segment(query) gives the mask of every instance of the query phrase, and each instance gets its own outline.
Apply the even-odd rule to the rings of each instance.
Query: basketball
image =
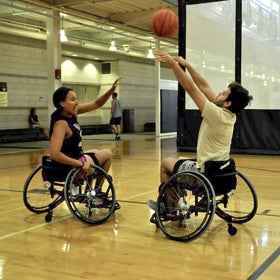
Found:
[[[172,11],[170,9],[164,8],[159,10],[154,13],[152,18],[151,25],[153,31],[157,36],[162,37],[169,37],[173,35],[174,35],[178,28],[178,18],[176,14]]]

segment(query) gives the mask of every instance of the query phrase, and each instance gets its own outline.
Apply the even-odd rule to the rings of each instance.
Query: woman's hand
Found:
[[[111,88],[104,94],[94,101],[88,103],[80,104],[78,106],[78,114],[80,114],[92,111],[97,109],[103,106],[111,96],[116,89],[119,84],[119,82],[122,78],[123,77],[119,77],[119,78],[115,80]]]
[[[119,77],[119,78],[115,80],[112,86],[112,88],[115,92],[116,87],[117,88],[119,84],[119,82],[122,78],[123,77]]]
[[[91,166],[92,165],[88,162],[87,161],[83,162],[84,166],[83,164],[82,169],[83,170],[87,172],[90,170]]]

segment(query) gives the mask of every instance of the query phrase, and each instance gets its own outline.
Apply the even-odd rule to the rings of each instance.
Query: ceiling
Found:
[[[61,24],[69,41],[63,44],[62,49],[64,55],[75,55],[92,58],[93,53],[88,51],[94,49],[94,55],[102,60],[111,59],[117,54],[107,51],[113,39],[118,49],[117,53],[119,59],[122,55],[142,58],[146,56],[150,48],[154,48],[156,43],[156,38],[152,32],[150,23],[153,13],[161,8],[168,8],[177,13],[177,6],[170,1],[150,0],[133,1],[129,0],[64,0],[60,1],[44,0],[28,0],[22,1],[4,0],[0,0],[0,32],[9,33],[21,36],[44,40],[46,39],[47,19],[60,17]],[[160,41],[160,46],[171,52],[177,52],[177,34],[173,37]]]
[[[0,35],[3,41],[7,36],[1,36],[1,33],[19,36],[26,41],[31,38],[46,42],[47,24],[54,19],[58,19],[68,38],[68,42],[62,43],[62,55],[67,56],[76,55],[81,58],[96,59],[103,61],[118,59],[129,59],[150,61],[147,57],[148,49],[157,47],[174,54],[178,54],[178,39],[177,34],[170,38],[159,38],[154,35],[151,29],[151,19],[154,12],[161,8],[168,8],[178,14],[177,0],[140,0],[136,1],[126,0],[24,0],[20,1],[14,0],[0,0]],[[221,29],[228,24],[234,35],[234,19],[228,20],[234,12],[233,0],[221,1],[198,1],[188,0],[187,4],[195,4],[205,2],[217,2],[209,8],[203,4],[194,6],[198,12],[193,15],[188,13],[188,24],[202,27],[201,31],[197,28],[188,30],[188,37],[187,44],[188,48],[203,51],[205,47],[218,54],[214,59],[214,63],[221,64],[223,59],[217,44],[219,40],[223,41],[229,31]],[[243,4],[245,22],[243,34],[252,39],[252,45],[273,43],[278,48],[279,40],[271,39],[268,34],[258,33],[258,27],[260,8],[254,4],[257,7],[252,6],[252,17],[250,25],[246,27],[246,16],[249,8]],[[108,50],[112,40],[115,41],[118,50],[114,52]],[[208,36],[209,30],[214,33],[215,40],[205,41]],[[269,17],[269,12],[262,15]],[[249,3],[258,2],[254,0]],[[279,3],[278,0],[273,1]]]

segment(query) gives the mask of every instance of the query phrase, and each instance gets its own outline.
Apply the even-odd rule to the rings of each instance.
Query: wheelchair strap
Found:
[[[90,156],[92,159],[94,163],[95,164],[101,167],[95,155],[95,153],[91,152],[89,153],[83,153],[86,155]]]

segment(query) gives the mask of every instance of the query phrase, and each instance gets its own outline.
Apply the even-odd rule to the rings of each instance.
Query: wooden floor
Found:
[[[72,217],[64,203],[55,209],[55,216],[49,224],[44,221],[44,215],[36,215],[26,209],[22,200],[22,189],[26,178],[39,162],[43,154],[48,154],[48,142],[12,144],[0,147],[0,279],[8,280],[21,279],[35,280],[46,279],[144,279],[239,279],[279,279],[280,271],[280,156],[233,155],[238,167],[252,182],[258,194],[259,206],[257,214],[251,222],[238,226],[238,233],[234,236],[228,235],[226,223],[216,216],[207,231],[199,238],[189,243],[177,242],[169,239],[149,221],[152,211],[145,205],[148,199],[156,199],[159,180],[159,168],[161,159],[167,156],[175,156],[179,155],[193,158],[195,154],[176,153],[176,138],[156,138],[152,135],[124,135],[123,140],[116,142],[112,140],[112,135],[88,136],[84,142],[84,149],[94,148],[109,148],[113,151],[114,157],[111,173],[121,207],[106,223],[96,226],[88,226]]]

